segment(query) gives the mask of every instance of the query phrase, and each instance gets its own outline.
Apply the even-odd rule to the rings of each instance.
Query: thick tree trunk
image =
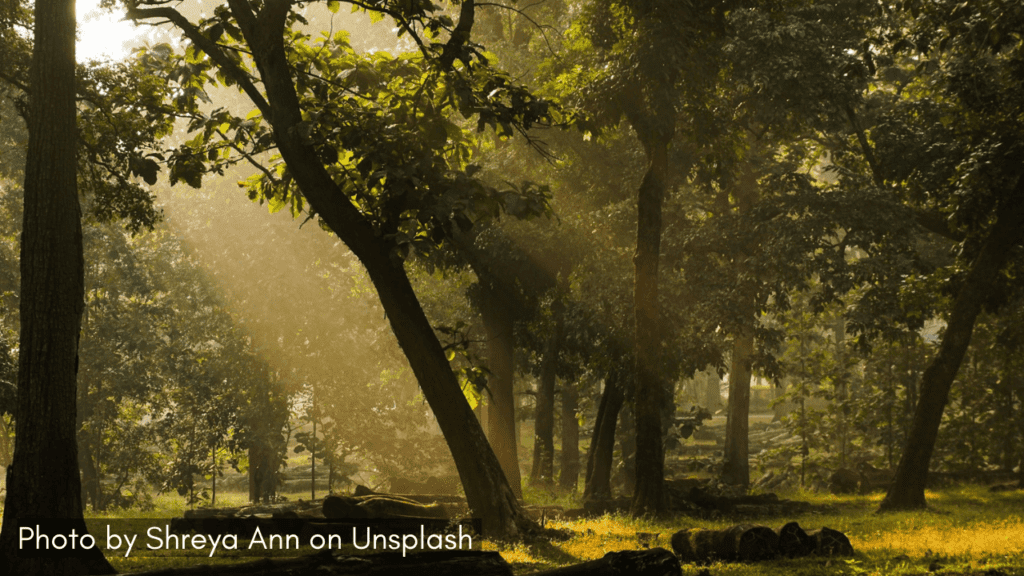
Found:
[[[489,399],[488,414],[488,437],[516,498],[522,498],[522,486],[515,432],[515,410],[513,356],[514,349],[512,303],[502,290],[481,278],[481,312],[487,336],[487,362],[491,375],[488,380]]]
[[[631,510],[634,515],[656,514],[665,510],[664,473],[664,456],[661,412],[666,399],[659,369],[661,365],[661,317],[658,286],[662,219],[662,203],[667,188],[669,135],[668,139],[656,139],[645,147],[650,164],[638,191],[638,214],[636,251],[634,256],[635,276],[634,283],[635,339],[635,385],[633,401],[636,431],[636,479]]]
[[[20,344],[15,448],[11,467],[7,471],[7,492],[0,542],[0,572],[7,574],[39,574],[58,575],[115,573],[98,548],[75,558],[25,558],[18,553],[19,522],[26,518],[67,519],[78,534],[88,533],[83,519],[76,433],[78,347],[84,302],[84,267],[81,216],[76,181],[75,43],[75,13],[73,0],[52,0],[35,4],[35,44],[31,67],[31,91],[28,145],[24,189],[25,193],[21,253]]]
[[[563,305],[557,299],[553,306],[555,324],[549,338],[542,362],[536,398],[534,451],[530,482],[534,485],[547,486],[554,481],[554,397],[559,354],[564,332]]]
[[[721,479],[724,483],[739,486],[749,486],[748,423],[750,395],[751,365],[751,357],[753,353],[754,336],[752,330],[747,329],[734,336],[731,366],[729,377],[729,395],[727,407],[727,420],[723,467]]]
[[[585,478],[584,500],[598,500],[612,497],[610,485],[617,418],[625,400],[622,386],[614,374],[606,381],[598,409],[592,438],[588,451],[587,468]]]
[[[983,245],[979,254],[971,265],[953,304],[938,352],[922,376],[919,397],[910,431],[892,483],[879,509],[883,511],[922,508],[926,506],[924,492],[931,458],[948,395],[971,339],[975,322],[986,296],[994,286],[1015,245],[1024,237],[1024,178],[1019,178],[1015,189],[1007,196],[1008,200],[997,212],[997,220]]]
[[[244,0],[228,0],[253,54],[269,103],[265,116],[271,123],[279,150],[300,189],[316,212],[364,265],[376,289],[395,335],[407,358],[428,403],[431,407],[456,463],[469,505],[475,515],[482,519],[484,533],[489,537],[506,540],[516,539],[537,528],[517,500],[445,356],[444,351],[422,309],[402,265],[391,258],[391,245],[383,240],[332,179],[313,149],[301,140],[301,112],[284,49],[282,32],[291,3],[284,0],[266,1],[258,17]],[[248,95],[258,101],[262,98],[248,89]]]
[[[575,491],[578,483],[579,471],[579,424],[576,414],[578,407],[578,393],[574,385],[567,383],[562,388],[561,401],[561,424],[562,438],[559,487],[567,491]]]

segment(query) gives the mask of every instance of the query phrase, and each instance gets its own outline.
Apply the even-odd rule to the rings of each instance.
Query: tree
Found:
[[[882,12],[879,27],[890,39],[878,44],[884,51],[864,53],[867,72],[887,76],[899,89],[884,95],[872,93],[867,101],[878,108],[859,119],[854,109],[848,111],[875,185],[903,195],[921,214],[947,213],[946,219],[919,218],[925,227],[962,243],[953,271],[940,269],[938,274],[949,274],[946,287],[951,297],[945,329],[934,358],[922,375],[915,414],[897,470],[880,511],[925,507],[924,488],[941,421],[951,388],[969,344],[976,319],[984,309],[997,309],[1004,305],[1012,284],[1001,274],[1008,263],[1015,262],[1024,231],[1024,180],[1018,170],[1024,154],[1024,125],[1020,124],[1024,103],[1018,71],[1024,56],[1024,46],[1014,34],[1024,23],[1024,12],[999,3],[912,2],[898,10]],[[904,89],[910,86],[927,86],[921,91]]]
[[[22,558],[17,551],[19,519],[29,517],[68,518],[81,533],[87,533],[82,514],[75,422],[79,335],[84,304],[84,272],[81,217],[76,178],[76,140],[67,136],[76,133],[75,91],[75,4],[70,1],[37,2],[30,86],[34,95],[29,112],[29,137],[25,176],[25,204],[21,257],[22,285],[16,445],[12,464],[7,473],[8,492],[0,541],[4,570],[9,573],[94,574],[115,572],[97,547],[86,555],[69,558]]]
[[[479,118],[479,125],[509,132],[552,120],[553,108],[489,68],[469,39],[475,16],[475,1],[461,2],[459,19],[447,42],[424,43],[421,32],[432,36],[453,24],[449,16],[435,15],[434,5],[379,2],[359,5],[395,18],[402,33],[411,36],[420,52],[393,58],[385,54],[363,59],[356,56],[341,34],[323,37],[316,48],[294,26],[303,19],[288,1],[274,0],[255,7],[233,0],[196,25],[172,7],[142,2],[130,6],[128,16],[137,21],[171,21],[189,41],[185,65],[163,53],[153,59],[184,86],[180,106],[193,114],[192,128],[200,134],[170,157],[172,183],[179,178],[198,186],[206,161],[215,162],[222,151],[230,156],[233,144],[257,153],[275,146],[282,162],[250,181],[250,194],[301,212],[306,202],[323,224],[339,237],[365,266],[398,339],[453,453],[471,509],[482,518],[485,534],[501,539],[514,539],[536,528],[519,505],[467,402],[441,346],[416,297],[402,263],[412,248],[423,250],[443,242],[455,226],[468,227],[477,216],[498,213],[507,195],[485,186],[464,171],[469,152],[462,133],[444,114],[452,108]],[[243,91],[257,108],[247,120],[220,109],[208,117],[196,111],[195,99],[214,77]],[[250,53],[254,70],[237,54]]]
[[[659,294],[659,263],[661,254],[663,201],[674,182],[669,160],[669,147],[677,131],[680,98],[702,99],[718,69],[717,46],[714,41],[722,32],[727,3],[701,3],[683,6],[673,2],[596,2],[590,6],[575,31],[579,41],[576,48],[588,62],[587,68],[575,63],[560,81],[565,89],[581,91],[586,99],[578,105],[595,112],[595,126],[615,126],[624,116],[642,144],[648,166],[636,195],[637,216],[633,302],[635,328],[632,359],[634,363],[633,406],[637,438],[637,478],[632,505],[633,514],[659,513],[665,509],[662,410],[667,404],[662,369],[665,327]],[[683,158],[683,174],[689,170],[691,160]]]

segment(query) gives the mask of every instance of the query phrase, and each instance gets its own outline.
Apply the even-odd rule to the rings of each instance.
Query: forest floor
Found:
[[[918,575],[937,574],[983,576],[1024,575],[1024,491],[990,493],[986,487],[969,485],[927,492],[928,510],[880,515],[874,513],[883,494],[840,496],[801,491],[779,492],[781,498],[804,500],[826,507],[827,511],[797,516],[706,520],[684,517],[654,521],[611,515],[568,522],[548,521],[546,526],[569,530],[573,535],[567,541],[502,547],[486,541],[481,545],[484,550],[499,550],[518,576],[599,558],[608,552],[641,548],[639,533],[659,534],[652,545],[670,548],[670,535],[684,528],[721,528],[743,521],[775,527],[794,520],[807,530],[826,526],[846,533],[857,552],[853,558],[835,559],[813,558],[742,564],[683,565],[684,575],[747,576],[770,574]],[[239,552],[220,551],[212,558],[198,552],[190,557],[122,556],[107,554],[112,564],[121,573],[203,563],[218,564],[250,560],[253,556]],[[126,512],[86,516],[107,519],[131,517],[149,519],[181,516],[185,509],[180,498],[167,495],[156,498],[157,509],[146,512]],[[529,491],[527,497],[528,503],[574,505],[571,498]],[[218,495],[218,506],[244,505],[245,494],[230,492]],[[307,493],[290,495],[294,499],[309,497]]]
[[[599,558],[607,552],[641,548],[637,533],[660,534],[653,545],[671,549],[669,541],[673,533],[684,528],[723,528],[741,522],[760,524],[775,528],[795,519],[807,531],[825,526],[844,532],[849,538],[856,552],[855,557],[842,559],[809,558],[794,560],[779,560],[748,564],[683,565],[684,575],[702,574],[704,569],[716,576],[778,574],[910,575],[915,574],[1024,575],[1024,491],[991,493],[983,486],[968,485],[926,492],[929,508],[923,511],[875,514],[883,495],[845,496],[799,491],[779,492],[781,498],[807,501],[828,507],[829,511],[790,517],[703,520],[685,517],[653,522],[618,516],[610,516],[564,523],[552,521],[549,526],[571,530],[574,536],[567,542],[519,546],[501,551],[519,575]],[[485,543],[485,549],[499,549]]]

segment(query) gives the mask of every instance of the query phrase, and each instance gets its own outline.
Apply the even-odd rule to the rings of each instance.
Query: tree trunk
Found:
[[[18,552],[19,522],[26,518],[66,519],[80,535],[88,532],[83,519],[76,433],[78,349],[84,301],[84,266],[81,215],[76,182],[75,39],[75,6],[73,0],[35,2],[35,30],[30,82],[29,138],[24,185],[24,212],[21,249],[20,348],[16,415],[16,439],[12,465],[7,470],[7,494],[0,540],[0,572],[8,574],[41,574],[58,575],[115,573],[98,547],[81,556],[66,558],[23,558]]]
[[[748,421],[750,396],[751,358],[753,351],[754,337],[752,329],[745,329],[734,337],[731,366],[729,377],[729,395],[727,407],[727,418],[723,468],[720,478],[724,483],[739,486],[749,486]]]
[[[312,442],[313,446],[310,450],[311,460],[311,500],[316,500],[316,492],[315,488],[316,476],[316,454],[315,447],[317,439],[316,434],[316,419],[313,419],[312,426]],[[314,397],[314,404],[315,402],[315,395]]]
[[[364,265],[376,289],[397,340],[407,358],[428,403],[431,407],[455,461],[472,513],[481,519],[485,536],[511,541],[537,528],[517,500],[445,356],[444,351],[421,307],[402,264],[392,259],[392,244],[383,239],[351,202],[318,159],[316,151],[301,139],[301,111],[284,48],[282,31],[292,3],[281,0],[265,2],[258,16],[241,0],[228,0],[252,52],[269,101],[265,116],[271,123],[279,150],[296,182],[313,209]],[[247,92],[257,102],[262,98],[250,88]]]
[[[619,470],[614,480],[621,482],[624,493],[633,494],[636,483],[636,438],[635,421],[632,403],[624,402],[623,409],[620,413],[620,420],[618,428],[618,435],[619,449],[621,460]]]
[[[562,439],[559,486],[562,490],[575,491],[578,483],[579,471],[579,425],[576,414],[578,407],[578,393],[574,385],[567,383],[562,388],[561,398],[562,402],[561,419]]]
[[[6,423],[3,418],[4,414],[0,411],[0,467],[5,467],[9,465],[12,457],[9,432]]]
[[[515,432],[515,411],[513,355],[514,350],[512,304],[510,300],[499,287],[494,286],[493,281],[481,280],[481,312],[487,336],[487,354],[488,368],[491,374],[488,380],[489,400],[487,425],[489,439],[513,492],[517,498],[522,498],[522,486]]]
[[[919,389],[919,396],[911,428],[892,483],[878,510],[883,511],[922,508],[926,506],[924,493],[930,461],[949,392],[970,342],[975,321],[981,310],[983,302],[994,286],[1015,245],[1024,237],[1024,178],[1019,178],[1016,187],[1007,197],[1007,201],[997,211],[997,220],[983,245],[979,254],[972,263],[954,302],[938,352],[922,376]]]
[[[664,455],[661,411],[666,400],[660,374],[662,341],[658,283],[662,220],[662,203],[667,187],[668,165],[668,147],[671,137],[658,139],[644,138],[644,130],[636,130],[644,143],[650,164],[638,191],[638,215],[636,251],[634,257],[635,274],[634,285],[635,337],[635,383],[633,401],[636,431],[636,479],[631,510],[634,515],[656,514],[665,510],[664,473]]]
[[[714,371],[710,370],[703,374],[703,402],[706,408],[713,414],[721,407],[721,382],[717,374]]]
[[[750,278],[746,261],[756,249],[753,239],[746,248],[740,250],[734,270],[740,307],[739,322],[734,326],[733,347],[729,379],[729,391],[726,432],[721,479],[724,483],[744,487],[749,485],[749,454],[748,445],[750,389],[752,370],[751,362],[754,350],[754,328],[756,324],[756,288],[750,283],[757,280]],[[733,192],[736,199],[736,211],[741,214],[750,213],[758,198],[757,175],[749,168],[740,171]]]
[[[258,439],[254,445],[250,446],[248,450],[249,462],[248,478],[249,482],[249,501],[255,504],[261,502],[265,504],[269,503],[276,494],[277,480],[277,470],[278,466],[273,449],[262,439]]]
[[[621,383],[618,382],[618,377],[613,374],[606,382],[599,406],[592,438],[588,451],[587,469],[585,479],[584,500],[598,500],[612,497],[610,485],[617,420],[625,399]]]
[[[542,362],[536,398],[534,451],[530,481],[532,485],[548,486],[553,482],[554,468],[554,396],[559,353],[564,331],[563,304],[557,299],[552,307],[555,318],[555,324],[549,338]]]

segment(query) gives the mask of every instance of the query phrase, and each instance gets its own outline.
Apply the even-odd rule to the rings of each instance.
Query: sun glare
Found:
[[[99,7],[99,0],[78,0],[77,5],[78,33],[79,38],[76,47],[76,58],[80,62],[96,59],[111,59],[118,60],[127,56],[139,40],[140,30],[131,23],[122,19],[124,14],[116,10],[112,12]]]

